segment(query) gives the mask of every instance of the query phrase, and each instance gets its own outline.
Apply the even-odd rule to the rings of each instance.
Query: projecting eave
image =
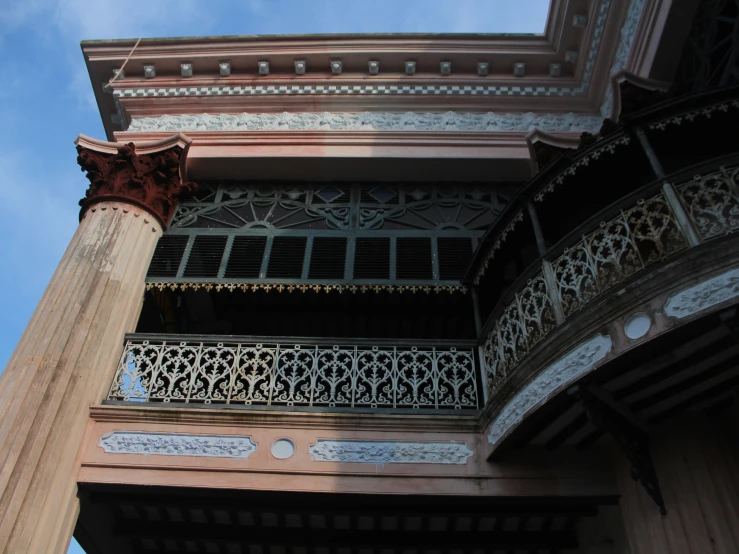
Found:
[[[220,149],[220,156],[278,156],[377,157],[480,159],[528,159],[527,135],[535,130],[572,140],[585,131],[596,131],[604,118],[614,114],[609,78],[619,71],[635,67],[645,74],[650,73],[670,9],[696,0],[595,0],[552,0],[545,32],[539,35],[433,34],[371,34],[202,37],[143,39],[135,49],[136,39],[87,41],[81,44],[109,141],[154,140],[182,131],[193,138],[192,158],[207,157],[203,148]],[[130,55],[123,74],[110,83],[113,74]],[[267,154],[256,150],[275,145]]]

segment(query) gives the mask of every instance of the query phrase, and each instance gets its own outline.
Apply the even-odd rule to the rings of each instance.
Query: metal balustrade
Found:
[[[129,335],[108,396],[109,400],[167,403],[335,407],[381,409],[473,410],[479,408],[478,378],[473,345],[442,346],[425,344],[402,346],[382,341],[372,344],[335,344],[320,342],[293,344],[256,340],[223,339],[215,337],[204,339]]]
[[[591,302],[640,271],[689,247],[689,241],[683,226],[691,224],[703,241],[724,235],[739,228],[739,166],[735,161],[732,167],[723,166],[688,179],[678,179],[672,185],[689,221],[679,221],[667,197],[660,189],[662,181],[641,189],[642,198],[628,197],[621,204],[606,211],[612,217],[599,223],[592,221],[582,226],[587,232],[567,237],[518,280],[494,311],[484,337],[484,361],[489,397],[498,391],[533,348],[559,324],[564,323]],[[557,322],[556,312],[562,314]]]

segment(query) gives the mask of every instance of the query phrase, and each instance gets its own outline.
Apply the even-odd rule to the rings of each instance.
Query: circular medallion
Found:
[[[285,438],[281,438],[274,441],[271,447],[271,452],[274,457],[278,459],[285,459],[289,458],[293,455],[295,451],[295,447],[294,443],[290,440]]]
[[[630,315],[624,325],[624,332],[627,337],[633,340],[645,336],[651,327],[651,320],[647,314],[641,312]]]

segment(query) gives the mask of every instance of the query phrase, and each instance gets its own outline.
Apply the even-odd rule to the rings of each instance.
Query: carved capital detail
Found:
[[[190,140],[181,133],[157,142],[138,145],[111,143],[99,141],[80,135],[76,142],[78,155],[77,162],[90,180],[90,186],[80,201],[81,218],[89,207],[102,201],[117,201],[129,203],[145,209],[153,215],[165,229],[177,207],[180,195],[196,190],[196,184],[186,180],[185,161]]]

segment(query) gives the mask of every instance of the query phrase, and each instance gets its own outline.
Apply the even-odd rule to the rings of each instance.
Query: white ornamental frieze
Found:
[[[385,464],[396,463],[436,464],[465,464],[473,452],[465,443],[447,442],[410,442],[376,441],[332,440],[318,440],[315,444],[310,446],[309,451],[315,461],[326,462],[357,463]]]
[[[563,388],[575,382],[580,378],[593,370],[600,361],[608,354],[612,346],[611,338],[606,335],[597,335],[581,344],[545,369],[506,405],[490,426],[488,434],[488,441],[491,445],[495,445],[514,428],[519,425],[530,410],[548,399]]]
[[[133,117],[127,130],[139,132],[234,131],[309,131],[319,130],[340,131],[420,131],[479,132],[522,131],[537,129],[544,131],[590,131],[600,127],[602,120],[601,116],[570,113],[562,114],[539,114],[530,112],[520,114],[487,112],[475,114],[449,111],[444,113],[424,113],[416,112],[396,113],[374,112],[348,113],[284,113],[200,114],[166,115],[147,117]]]
[[[665,314],[680,319],[697,313],[716,305],[739,297],[739,269],[733,269],[717,276],[701,282],[679,292],[667,300],[665,307]]]
[[[257,446],[249,436],[227,436],[176,434],[115,431],[102,436],[99,444],[106,453],[181,456],[200,457],[235,458],[246,459],[256,450]]]

